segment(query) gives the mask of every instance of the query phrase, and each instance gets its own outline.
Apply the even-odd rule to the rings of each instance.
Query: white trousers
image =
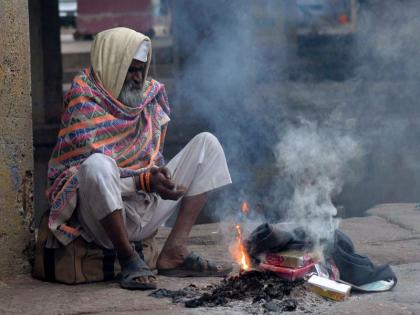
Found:
[[[79,181],[77,217],[82,226],[82,236],[88,241],[93,241],[106,248],[112,248],[113,246],[100,222],[105,217],[116,210],[122,209],[124,221],[128,235],[130,241],[138,241],[146,238],[153,234],[174,212],[180,205],[182,198],[176,201],[164,200],[156,194],[137,191],[133,177],[125,178],[120,178],[118,166],[113,159],[105,155],[98,153],[90,156],[82,165],[77,175]],[[166,165],[171,172],[174,182],[187,188],[185,196],[192,196],[207,192],[231,183],[231,179],[222,147],[216,137],[206,132],[196,136]]]

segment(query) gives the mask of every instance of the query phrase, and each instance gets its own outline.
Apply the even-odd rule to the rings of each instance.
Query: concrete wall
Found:
[[[0,278],[7,275],[12,275],[23,270],[27,264],[27,260],[23,252],[30,238],[28,226],[32,216],[32,173],[33,165],[32,132],[31,93],[29,36],[28,0],[0,0]]]

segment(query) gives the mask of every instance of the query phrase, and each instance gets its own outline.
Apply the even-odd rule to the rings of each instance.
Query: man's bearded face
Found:
[[[144,76],[146,64],[143,62],[137,60],[133,60],[129,68],[122,88],[120,94],[118,98],[122,103],[131,107],[135,107],[141,103],[143,98],[143,90]]]

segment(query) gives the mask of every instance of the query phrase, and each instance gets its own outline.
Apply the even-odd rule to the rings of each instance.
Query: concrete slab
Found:
[[[414,233],[420,234],[420,207],[418,207],[418,204],[412,203],[402,203],[400,204],[382,204],[378,205],[367,211],[367,214],[372,215],[376,215],[385,218],[389,222],[396,225],[400,226],[405,229],[412,231]]]
[[[333,307],[327,308],[323,307],[314,311],[314,314],[334,314],[338,315],[345,314],[420,314],[420,300],[417,295],[420,289],[420,263],[413,263],[396,266],[392,266],[398,277],[398,285],[391,291],[382,293],[368,294],[354,294],[347,301],[340,303],[335,303]]]
[[[358,253],[368,256],[375,264],[400,264],[420,261],[420,235],[410,229],[407,229],[399,225],[390,222],[386,213],[381,213],[378,208],[375,213],[382,216],[373,216],[358,218],[352,218],[343,220],[340,225],[340,229],[344,231],[352,240]],[[400,213],[401,219],[405,216],[402,210]],[[396,213],[395,211],[392,213],[393,217]]]
[[[0,282],[0,313],[5,314],[132,314],[200,314],[204,313],[217,314],[243,314],[249,303],[236,303],[229,307],[187,309],[181,305],[173,304],[167,299],[156,299],[148,296],[148,292],[128,291],[120,289],[117,283],[101,283],[73,286],[41,282],[26,275]],[[315,314],[420,314],[420,302],[418,298],[418,294],[420,287],[420,263],[406,264],[394,267],[400,282],[393,291],[389,292],[373,294],[353,294],[347,301],[335,303],[321,299],[309,292],[301,300],[314,300],[310,310]],[[182,288],[191,283],[204,287],[210,283],[217,283],[219,279],[211,278],[173,279],[165,277],[159,277],[159,286],[174,290]],[[308,303],[304,312],[298,310],[292,314],[306,314]]]
[[[348,233],[352,240],[356,244],[368,244],[385,241],[390,242],[413,237],[413,233],[410,231],[391,223],[384,218],[377,216],[370,216],[366,217],[349,218],[341,221],[339,228]]]
[[[0,314],[95,314],[123,312],[127,313],[148,314],[158,314],[181,313],[184,308],[180,305],[174,305],[167,300],[151,298],[147,296],[150,292],[131,291],[121,290],[118,284],[114,283],[100,283],[84,285],[72,286],[60,284],[54,284],[38,281],[27,275],[2,283],[0,290]],[[189,284],[191,280],[178,279],[174,281],[163,277],[159,277],[160,286],[175,289],[180,288]],[[204,278],[194,283],[204,282],[207,283],[209,280]]]

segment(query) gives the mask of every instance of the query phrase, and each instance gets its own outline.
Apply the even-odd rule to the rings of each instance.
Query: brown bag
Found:
[[[46,213],[42,219],[38,234],[35,251],[35,256],[33,270],[33,277],[42,280],[53,282],[59,282],[69,284],[75,284],[113,280],[121,270],[114,250],[104,249],[97,246],[93,243],[88,243],[81,236],[66,246],[61,246],[57,248],[46,248],[46,243],[48,238],[51,233],[48,227],[48,213]],[[155,269],[158,253],[155,238],[156,233],[136,246],[136,249],[151,269]]]

